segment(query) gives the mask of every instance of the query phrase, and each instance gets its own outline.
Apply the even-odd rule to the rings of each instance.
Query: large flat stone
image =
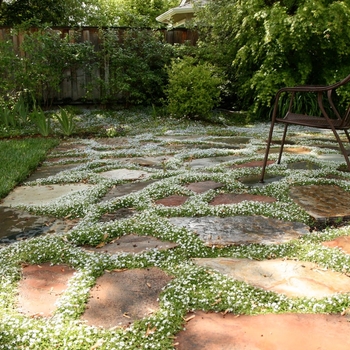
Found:
[[[56,307],[55,304],[58,299],[67,287],[68,280],[74,275],[75,270],[66,265],[55,265],[51,266],[48,262],[40,265],[30,265],[22,268],[22,278],[19,283],[18,292],[18,305],[19,311],[29,316],[51,316]]]
[[[46,205],[51,203],[63,196],[76,192],[90,189],[95,185],[77,183],[75,184],[63,184],[61,185],[57,184],[41,186],[21,186],[14,189],[2,202],[0,206],[9,206],[7,207],[22,205]]]
[[[235,204],[242,203],[240,202],[247,201],[254,201],[266,203],[271,203],[276,201],[276,199],[272,197],[259,195],[245,194],[239,194],[228,193],[224,194],[220,194],[215,197],[210,203],[212,205]]]
[[[350,193],[337,186],[331,185],[307,185],[303,186],[290,187],[290,194],[291,198],[307,212],[311,216],[318,220],[334,219],[339,218],[350,218]]]
[[[148,178],[151,175],[148,173],[143,171],[130,169],[126,169],[122,168],[124,169],[116,169],[99,173],[99,175],[103,177],[108,179],[119,180],[139,180]]]
[[[169,207],[180,206],[186,202],[188,198],[188,196],[176,195],[172,195],[155,201],[155,204],[160,205],[158,204]]]
[[[202,181],[190,183],[187,186],[186,184],[186,188],[196,193],[203,193],[209,190],[214,190],[222,187],[225,186],[221,183],[209,180],[207,181]]]
[[[224,258],[200,258],[194,259],[195,263],[201,266],[214,269],[223,274],[256,287],[293,297],[308,297],[321,298],[332,295],[336,293],[350,293],[350,278],[343,274],[322,268],[313,263],[290,260],[284,260],[280,259],[270,260],[256,261],[248,259]]]
[[[189,167],[193,169],[205,167],[213,166],[224,162],[231,161],[238,159],[238,157],[234,156],[224,156],[220,157],[215,157],[203,158],[195,159],[185,163],[184,164],[185,167]]]
[[[82,315],[82,319],[86,321],[89,325],[101,326],[108,328],[123,325],[127,325],[136,320],[141,319],[157,311],[159,305],[157,300],[162,289],[172,278],[157,267],[144,269],[137,269],[106,273],[97,279],[96,284],[91,290],[90,294],[90,298],[87,304],[85,313]]]
[[[190,320],[186,325],[186,330],[179,332],[176,338],[176,350],[346,350],[350,349],[350,323],[343,317],[339,315],[290,314],[283,314],[277,315],[273,314],[252,316],[243,315],[208,313],[199,311],[188,314],[185,318]]]
[[[111,189],[109,191],[102,199],[102,201],[106,201],[132,193],[137,192],[143,189],[149,185],[155,182],[155,180],[147,180],[149,181],[145,181],[133,183],[128,183],[120,185],[115,186]]]
[[[124,253],[130,253],[134,254],[153,249],[162,250],[170,249],[174,248],[179,245],[175,243],[166,241],[162,241],[154,237],[150,236],[142,236],[131,234],[130,235],[126,235],[114,240],[107,244],[98,248],[92,247],[85,247],[86,250],[96,252],[107,253],[111,254]]]
[[[21,210],[0,206],[0,221],[1,225],[0,236],[0,244],[12,243],[16,241],[44,234],[57,233],[63,233],[68,231],[78,223],[78,219],[56,219],[51,217],[33,215]]]
[[[271,218],[266,218],[259,216],[237,216],[235,217],[227,217],[223,218],[217,217],[201,217],[197,218],[179,217],[169,218],[169,221],[176,226],[184,227],[197,233],[202,240],[209,246],[215,245],[216,246],[233,245],[257,243],[262,244],[269,244],[284,243],[297,238],[301,235],[308,234],[309,230],[306,225],[299,223],[287,222]]]

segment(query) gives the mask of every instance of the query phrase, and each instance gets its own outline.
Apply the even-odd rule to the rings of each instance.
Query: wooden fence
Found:
[[[99,78],[102,73],[98,70],[93,71],[94,77],[88,76],[81,70],[79,69],[74,71],[68,70],[64,73],[65,77],[60,87],[60,92],[56,93],[55,96],[52,96],[54,103],[77,103],[85,101],[86,93],[88,84],[95,78]],[[100,29],[96,27],[83,27],[76,30],[66,27],[52,27],[52,30],[59,32],[62,37],[69,36],[80,42],[90,41],[97,52],[100,48],[101,38],[99,34]],[[198,39],[198,35],[197,31],[183,28],[176,28],[171,30],[161,29],[156,30],[164,35],[164,41],[172,45],[177,44],[182,44],[187,43],[194,46]],[[24,35],[20,34],[16,35],[11,33],[11,27],[3,26],[0,29],[0,41],[11,38],[15,49],[19,48],[24,39]],[[100,100],[101,96],[101,91],[97,87],[93,92],[89,99],[96,101]],[[113,29],[118,32],[118,36],[122,37],[123,32],[130,28],[117,27]],[[35,31],[36,29],[32,27],[31,31]]]

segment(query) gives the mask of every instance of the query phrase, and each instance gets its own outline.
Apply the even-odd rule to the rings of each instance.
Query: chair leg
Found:
[[[271,143],[273,134],[274,124],[275,124],[273,120],[271,123],[268,140],[263,163],[262,170],[261,174],[260,183],[264,183],[265,172],[267,164],[270,148]]]
[[[332,128],[333,133],[339,145],[341,151],[345,159],[347,166],[347,167],[350,173],[350,161],[346,150],[338,134],[335,129],[336,128]],[[347,131],[348,130],[345,130],[345,134],[346,134],[348,139],[350,140],[349,135]]]
[[[277,164],[280,164],[282,156],[284,146],[287,133],[288,125],[289,124],[285,124],[284,132],[283,135],[280,148],[279,155],[278,159]]]

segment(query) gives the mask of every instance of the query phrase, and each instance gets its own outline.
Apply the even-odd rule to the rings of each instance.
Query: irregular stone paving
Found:
[[[119,180],[138,180],[145,179],[150,176],[150,174],[146,172],[137,170],[123,169],[114,169],[116,170],[112,170],[104,172],[99,173],[99,175],[103,177],[108,179]]]
[[[169,218],[169,221],[173,224],[180,227],[184,227],[196,233],[204,242],[207,246],[220,246],[256,243],[263,244],[273,244],[287,242],[293,239],[297,239],[302,235],[308,234],[308,228],[305,224],[297,223],[287,222],[270,218],[265,218],[258,216],[236,216],[223,218],[217,217],[207,217],[193,218],[177,217]]]
[[[177,334],[173,344],[178,350],[214,349],[252,350],[293,349],[331,349],[337,350],[350,348],[348,333],[350,325],[346,318],[339,315],[304,315],[294,314],[243,316],[226,313],[217,314],[198,312],[184,316],[186,330]],[[193,258],[197,265],[259,288],[292,297],[321,298],[339,293],[350,293],[350,277],[307,262],[281,259],[257,261],[246,259],[222,258]],[[159,295],[173,278],[157,267],[152,268],[105,271],[91,288],[86,308],[80,319],[89,325],[108,328],[130,325],[134,321],[150,316],[158,310]],[[210,172],[205,169],[227,162],[239,161],[244,153],[238,153],[250,143],[250,137],[222,137],[208,138],[206,144],[197,136],[170,135],[158,138],[167,154],[159,156],[144,156],[123,158],[101,153],[101,158],[112,158],[124,162],[123,169],[115,169],[98,173],[102,177],[112,180],[129,182],[113,186],[100,200],[102,203],[143,190],[157,181],[149,178],[155,170],[162,169],[176,152],[188,151],[192,147],[203,150],[212,148],[232,150],[232,155],[222,156],[187,158],[179,168],[193,173]],[[309,227],[303,224],[258,216],[238,216],[226,217],[207,216],[203,217],[169,217],[169,223],[186,228],[194,233],[208,246],[222,247],[231,245],[262,244],[282,244],[309,234]],[[42,186],[20,186],[10,193],[0,204],[0,238],[20,240],[42,233],[64,233],[74,227],[79,220],[60,220],[53,218],[39,217],[14,209],[9,206],[47,204],[68,194],[91,189],[93,185],[83,183]],[[18,289],[18,310],[25,315],[51,317],[75,270],[66,265],[52,265],[46,263],[38,265],[24,265],[21,270],[22,275]],[[339,187],[327,185],[291,187],[290,197],[311,216],[318,220],[324,220],[350,217],[350,194]],[[148,236],[128,234],[96,247],[80,247],[87,254],[137,254],[153,250],[177,249],[178,244]],[[46,161],[57,165],[43,166],[30,176],[27,181],[48,177],[84,164],[86,144],[63,142]],[[274,197],[245,193],[220,193],[225,184],[212,180],[184,183],[183,188],[193,191],[193,196],[201,195],[209,190],[218,191],[209,204],[213,206],[234,205],[243,201],[270,203],[277,201]],[[100,214],[99,224],[133,217],[138,212],[133,208],[120,208]],[[98,139],[91,147],[96,154],[111,146],[117,149],[132,146],[128,138]],[[283,176],[267,173],[264,185],[259,183],[260,175],[243,176],[239,181],[249,187],[261,187],[280,180]],[[159,206],[178,207],[185,203],[189,196],[171,195],[152,202]],[[349,238],[345,236],[323,243],[323,246],[350,254]],[[308,160],[287,164],[291,170],[312,170],[320,168]],[[261,167],[262,161],[254,160],[227,166],[228,170],[232,169]],[[311,150],[306,147],[286,147],[285,153],[307,155]],[[321,154],[316,158],[327,161],[345,162],[340,154]],[[83,154],[74,158],[63,154],[68,150]],[[139,147],[158,146],[155,142],[144,141]],[[127,169],[128,164],[139,166],[139,170]],[[58,165],[63,160],[76,164]],[[256,154],[265,152],[262,147]],[[322,147],[319,143],[315,138],[315,144]],[[42,231],[34,230],[40,226]]]
[[[175,346],[177,350],[346,350],[350,349],[350,323],[343,317],[339,315],[290,314],[273,314],[252,316],[214,313],[205,313],[201,311],[189,314],[184,318],[188,320],[185,326],[185,330],[180,332],[175,339]]]
[[[284,260],[280,259],[257,261],[246,259],[224,258],[199,258],[194,260],[195,263],[206,268],[211,268],[223,274],[256,287],[293,297],[313,297],[318,299],[338,293],[350,293],[350,278],[343,274],[325,269],[313,263],[290,260]]]
[[[86,321],[89,325],[102,326],[108,328],[129,324],[138,319],[148,316],[157,311],[159,294],[164,286],[171,281],[171,277],[158,268],[153,268],[128,270],[122,271],[115,271],[107,272],[97,279],[95,286],[90,290],[90,297],[85,312],[82,316],[82,320]]]
[[[209,203],[212,205],[220,205],[235,204],[240,203],[244,201],[254,201],[267,203],[271,203],[276,201],[276,199],[272,197],[266,196],[257,195],[245,194],[236,194],[229,193],[225,194],[220,194],[214,197],[214,199]]]
[[[18,305],[19,311],[29,316],[51,316],[56,308],[55,304],[66,289],[68,281],[74,274],[75,270],[66,265],[50,265],[50,262],[38,265],[30,265],[22,267],[22,277],[18,289]]]
[[[186,184],[186,188],[196,193],[203,193],[207,191],[212,189],[213,190],[220,188],[224,185],[223,184],[213,181],[201,181],[197,182],[191,183],[187,185]]]
[[[350,218],[350,193],[342,189],[338,186],[328,185],[306,185],[304,186],[291,187],[290,191],[290,195],[294,201],[298,204],[311,216],[319,220],[323,220],[341,218]]]
[[[158,204],[170,207],[175,206],[179,206],[183,204],[187,201],[188,197],[188,196],[175,195],[171,195],[162,199],[157,200],[156,199],[155,204],[160,205]]]
[[[178,246],[176,243],[166,241],[162,241],[156,238],[149,236],[142,236],[130,234],[131,235],[126,235],[116,239],[104,245],[100,245],[98,248],[94,247],[85,247],[86,250],[94,252],[100,252],[112,254],[121,253],[130,253],[134,254],[146,251],[152,249],[162,250],[174,248]]]

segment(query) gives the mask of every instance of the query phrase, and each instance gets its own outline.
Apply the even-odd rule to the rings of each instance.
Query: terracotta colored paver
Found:
[[[159,204],[170,207],[179,206],[180,206],[186,202],[188,198],[188,196],[176,195],[172,195],[161,199],[157,200],[156,199],[155,204]]]
[[[324,242],[322,243],[324,246],[333,248],[336,247],[341,248],[345,253],[350,254],[350,236],[340,236],[342,237],[338,237],[330,241]]]
[[[253,316],[227,314],[223,316],[222,314],[206,313],[199,311],[195,315],[186,325],[186,330],[179,333],[175,341],[177,350],[346,350],[350,349],[350,324],[345,317],[337,315],[291,314],[277,315],[273,314]],[[194,314],[190,314],[185,318],[190,318]]]
[[[107,253],[114,254],[123,252],[128,253],[134,253],[134,254],[142,252],[146,250],[152,249],[163,250],[170,249],[179,246],[175,243],[166,241],[162,241],[154,237],[148,236],[142,236],[130,234],[121,237],[99,248],[91,247],[85,247],[86,250],[96,252]]]
[[[258,261],[248,259],[226,258],[197,258],[193,261],[201,266],[213,269],[225,275],[260,288],[293,297],[313,297],[318,299],[338,293],[350,293],[350,278],[343,274],[331,270],[327,270],[313,263],[303,261],[299,261],[278,259]]]
[[[67,283],[74,273],[76,271],[67,265],[55,265],[51,266],[48,262],[40,265],[31,265],[27,266],[22,269],[22,278],[19,284],[18,291],[18,307],[21,312],[27,315],[51,316],[56,307],[55,303],[67,287]]]
[[[335,185],[306,185],[304,186],[296,186],[290,188],[290,197],[307,212],[311,216],[318,220],[342,218],[350,218],[350,193]]]
[[[135,209],[129,208],[122,208],[110,213],[106,213],[101,216],[100,221],[104,222],[108,222],[121,219],[127,218],[132,216],[135,215],[136,211]]]
[[[210,203],[212,205],[234,204],[236,204],[245,201],[255,201],[267,203],[271,203],[276,201],[276,199],[272,197],[266,196],[247,194],[236,194],[229,193],[225,194],[220,194],[215,197]]]
[[[213,190],[223,187],[223,185],[224,184],[213,181],[203,181],[199,182],[196,182],[186,185],[186,188],[196,193],[203,193],[207,191],[212,189]]]
[[[145,269],[137,269],[106,273],[97,279],[96,284],[91,290],[90,294],[90,298],[87,304],[86,310],[82,317],[90,325],[101,326],[108,328],[123,325],[127,325],[136,320],[147,316],[156,311],[158,307],[158,303],[157,299],[163,288],[172,278],[156,267]]]

